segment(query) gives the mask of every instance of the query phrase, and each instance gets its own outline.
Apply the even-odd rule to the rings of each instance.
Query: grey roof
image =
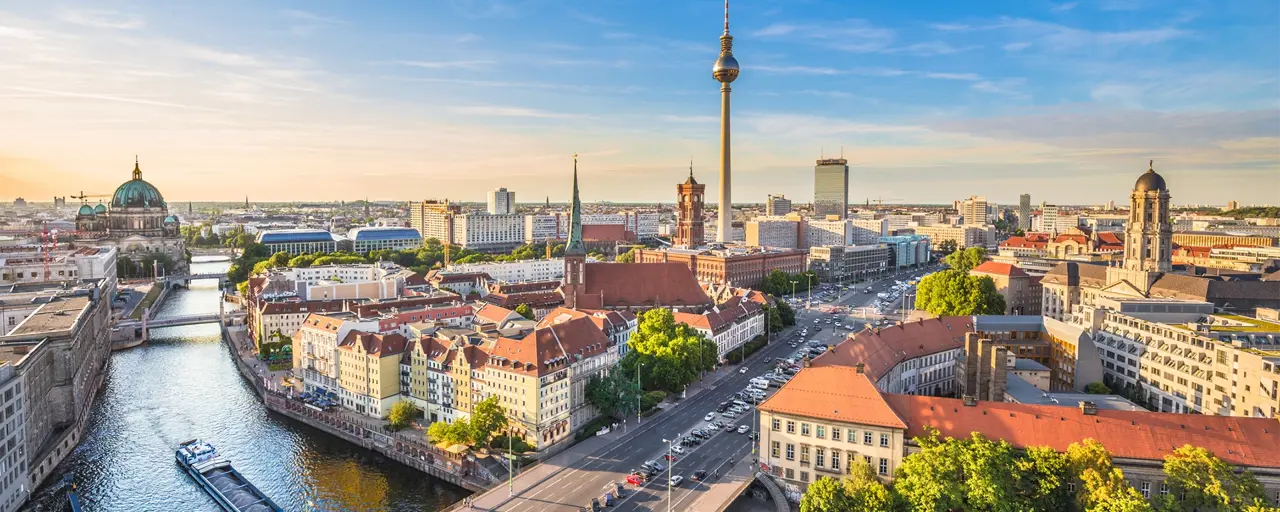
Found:
[[[1043,321],[1044,317],[1037,315],[978,315],[974,317],[974,328],[979,331],[1038,331],[1043,330]]]
[[[1099,409],[1134,411],[1147,411],[1143,407],[1118,395],[1098,395],[1083,393],[1069,393],[1044,392],[1018,376],[1009,373],[1006,384],[1006,393],[1018,403],[1040,405],[1045,405],[1071,407],[1079,407],[1080,402],[1087,401],[1094,402]]]
[[[1040,363],[1030,359],[1022,358],[1016,358],[1013,368],[1014,370],[1023,371],[1048,371],[1049,368]]]

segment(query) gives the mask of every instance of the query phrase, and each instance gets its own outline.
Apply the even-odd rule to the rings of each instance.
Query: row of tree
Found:
[[[922,451],[905,457],[897,470],[891,488],[883,485],[870,465],[857,461],[847,467],[848,474],[839,481],[825,476],[811,484],[800,502],[800,512],[839,512],[856,510],[873,512],[982,510],[1000,512],[1073,510],[1119,512],[1248,511],[1276,510],[1266,506],[1266,492],[1251,473],[1239,472],[1203,448],[1186,445],[1165,456],[1164,467],[1166,494],[1147,489],[1156,499],[1148,501],[1113,464],[1109,450],[1092,438],[1073,444],[1062,454],[1048,447],[1033,447],[1020,451],[1004,441],[992,441],[975,432],[970,439],[941,439],[935,430],[916,440]]]
[[[508,425],[508,420],[499,401],[497,396],[491,396],[473,405],[469,418],[461,418],[449,423],[438,421],[431,424],[427,430],[427,436],[433,443],[450,445],[459,444],[464,444],[472,446],[488,446],[495,434],[500,432]]]
[[[635,412],[638,403],[642,406],[642,393],[647,391],[680,392],[689,384],[697,380],[703,372],[713,370],[718,362],[719,356],[716,344],[688,325],[676,322],[670,310],[659,308],[641,312],[637,329],[628,342],[629,353],[604,375],[591,378],[586,387],[587,398],[605,416],[619,416]]]
[[[915,308],[926,311],[936,316],[1001,315],[1005,312],[1006,302],[995,286],[994,280],[988,276],[971,275],[970,271],[985,260],[985,250],[981,248],[968,248],[963,250],[953,252],[944,258],[950,268],[933,273],[921,279],[916,288]]]
[[[764,279],[760,288],[761,292],[777,297],[788,295],[807,291],[813,286],[819,284],[816,273],[812,271],[807,271],[797,274],[791,274],[778,270],[772,270]]]
[[[117,276],[122,279],[137,278],[149,278],[166,272],[175,268],[175,263],[171,257],[164,253],[148,253],[138,260],[134,260],[126,256],[118,256],[117,261]]]

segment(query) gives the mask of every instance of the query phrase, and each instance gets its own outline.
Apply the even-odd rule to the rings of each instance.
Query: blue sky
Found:
[[[498,185],[516,190],[519,201],[566,200],[572,153],[580,153],[585,199],[670,202],[691,158],[700,180],[714,187],[718,155],[718,86],[709,74],[722,28],[723,4],[717,1],[622,1],[454,0],[375,2],[148,1],[34,2],[0,0],[0,119],[0,198],[23,195],[41,200],[79,190],[105,194],[128,175],[133,154],[140,154],[144,174],[172,200],[255,198],[263,200],[444,198],[477,201]],[[1280,190],[1280,11],[1275,1],[1193,2],[1144,0],[879,2],[750,0],[732,3],[731,24],[742,75],[733,85],[735,200],[760,201],[771,192],[806,201],[812,197],[812,161],[843,151],[852,164],[851,198],[940,203],[975,194],[1009,204],[1025,191],[1037,202],[1086,203],[1121,200],[1151,158],[1170,183],[1175,203],[1274,202]]]

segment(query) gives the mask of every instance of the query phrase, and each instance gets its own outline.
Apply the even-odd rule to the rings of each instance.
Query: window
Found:
[[[889,447],[889,441],[890,439],[888,434],[886,434],[882,433],[881,435],[880,433],[880,446],[883,447]]]
[[[805,445],[801,445],[801,463],[806,465],[809,461],[809,457],[810,451],[809,446]]]
[[[792,468],[786,468],[785,471],[785,478],[788,479],[794,479],[794,472]]]
[[[863,441],[865,445],[871,445],[873,442],[873,434],[870,432],[864,432]]]
[[[771,444],[771,456],[775,458],[779,456],[780,448],[780,443],[777,441],[773,441]]]
[[[1160,482],[1160,494],[1163,496],[1168,494],[1169,490],[1167,486],[1164,482]]]
[[[809,436],[810,434],[810,424],[806,423],[802,423],[801,426],[801,435],[804,436]]]
[[[834,441],[840,441],[841,433],[841,429],[837,428],[832,428],[831,435],[831,439]]]
[[[848,429],[846,440],[851,443],[856,443],[857,438],[856,434],[856,430],[852,429]]]
[[[786,460],[794,460],[794,456],[795,450],[794,444],[788,443],[786,446]]]
[[[786,432],[790,434],[794,434],[795,432],[795,422],[793,421],[787,421],[786,424]]]
[[[879,475],[888,475],[888,459],[884,458],[879,458]]]
[[[872,464],[873,460],[874,459],[870,456],[864,456],[865,461],[868,466]]]
[[[838,471],[840,470],[840,464],[841,466],[840,457],[840,453],[837,451],[833,451],[831,455],[831,469]]]
[[[800,475],[801,482],[808,482],[809,480],[809,473],[801,470]]]
[[[823,467],[825,464],[825,450],[822,448],[815,448],[815,467]]]
[[[817,425],[816,428],[816,433],[815,433],[817,438],[821,439],[825,438],[825,426],[819,425]]]
[[[781,423],[779,419],[775,418],[773,418],[771,423],[771,427],[773,431],[779,431],[781,427]]]

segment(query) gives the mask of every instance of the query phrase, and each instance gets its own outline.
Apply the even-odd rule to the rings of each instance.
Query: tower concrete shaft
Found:
[[[732,242],[732,219],[731,174],[731,161],[730,102],[731,90],[729,82],[723,82],[721,88],[722,105],[720,139],[719,200],[717,242]]]

